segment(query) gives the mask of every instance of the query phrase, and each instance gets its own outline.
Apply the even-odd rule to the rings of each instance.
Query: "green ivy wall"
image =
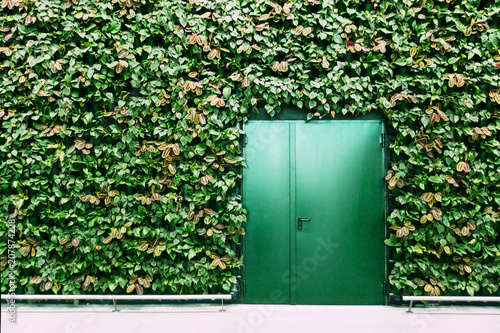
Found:
[[[2,293],[7,292],[9,236],[17,242],[17,293],[192,293],[229,291],[241,264],[240,243],[246,218],[238,188],[242,168],[241,125],[259,107],[273,115],[286,106],[299,106],[311,121],[381,110],[386,114],[390,138],[391,166],[386,177],[392,206],[388,220],[392,258],[390,281],[394,292],[409,294],[497,294],[500,282],[500,89],[500,4],[496,1],[316,1],[228,1],[178,0],[48,1],[3,0],[0,18],[0,118],[0,154]],[[7,219],[15,220],[15,235],[9,232]]]

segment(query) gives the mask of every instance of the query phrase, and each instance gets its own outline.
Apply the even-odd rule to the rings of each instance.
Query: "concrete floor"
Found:
[[[150,306],[120,305],[121,312],[112,312],[112,306],[80,306],[16,305],[16,325],[9,324],[6,304],[2,304],[1,317],[1,333],[101,333],[145,333],[162,332],[185,333],[189,332],[204,333],[274,333],[287,332],[308,333],[325,332],[354,333],[358,332],[403,333],[447,333],[500,333],[500,307],[442,306],[416,307],[413,314],[406,313],[407,307],[371,306],[304,306],[262,305],[228,305],[225,312],[219,312],[221,305]]]

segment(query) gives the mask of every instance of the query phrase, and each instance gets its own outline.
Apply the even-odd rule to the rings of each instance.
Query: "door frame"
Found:
[[[248,120],[253,123],[269,123],[320,122],[329,122],[334,121],[345,122],[362,122],[377,121],[382,123],[381,143],[382,147],[382,160],[384,173],[388,172],[389,156],[387,126],[387,121],[384,117],[377,114],[367,117],[344,117],[343,119],[313,120],[299,119],[307,116],[300,110],[302,115],[298,117],[296,109],[291,112],[280,119],[273,120],[261,114],[257,119]],[[290,231],[290,244],[296,241],[296,223],[295,218],[296,212],[294,211],[296,206],[295,179],[296,170],[295,163],[290,168]],[[384,302],[387,306],[389,297],[389,284],[388,280],[389,270],[389,250],[388,246],[384,244],[384,270],[385,276],[383,288]],[[384,228],[384,236],[386,240],[389,233],[389,227],[387,222],[388,212],[388,190],[384,179],[383,206],[384,222],[381,228]],[[241,298],[242,303],[247,303],[246,296],[246,268],[244,263],[241,269]],[[243,167],[240,193],[242,194],[242,204],[246,210],[246,198],[245,177],[246,171]],[[290,268],[296,261],[296,246],[290,246]],[[248,141],[248,137],[244,133],[242,141],[242,156],[245,157],[245,147]],[[242,245],[242,253],[244,257],[248,254],[245,240],[246,236],[243,236],[241,241]],[[296,305],[296,293],[290,292],[290,305]],[[290,151],[290,159],[295,158],[295,149]],[[297,276],[290,276],[292,285]],[[248,123],[242,123],[243,132]],[[295,133],[290,136],[290,140],[295,137]],[[295,132],[295,126],[292,131]]]

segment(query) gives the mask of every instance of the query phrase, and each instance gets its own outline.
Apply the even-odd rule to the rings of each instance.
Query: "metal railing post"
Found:
[[[412,309],[413,301],[412,299],[409,304],[409,308],[407,312],[408,313],[412,313]]]
[[[117,304],[115,299],[113,299],[114,310],[111,312],[117,312],[121,311],[117,308]]]
[[[220,312],[225,312],[224,307],[224,302],[223,304],[224,300],[225,299],[221,299],[221,308]]]

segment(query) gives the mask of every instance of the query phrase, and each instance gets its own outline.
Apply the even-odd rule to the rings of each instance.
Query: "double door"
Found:
[[[385,249],[383,241],[385,237],[384,214],[384,165],[382,141],[383,125],[381,121],[347,121],[250,121],[245,124],[246,145],[244,151],[247,167],[244,171],[244,202],[248,215],[244,245],[244,293],[246,303],[291,304],[384,304],[382,287],[385,277]]]

